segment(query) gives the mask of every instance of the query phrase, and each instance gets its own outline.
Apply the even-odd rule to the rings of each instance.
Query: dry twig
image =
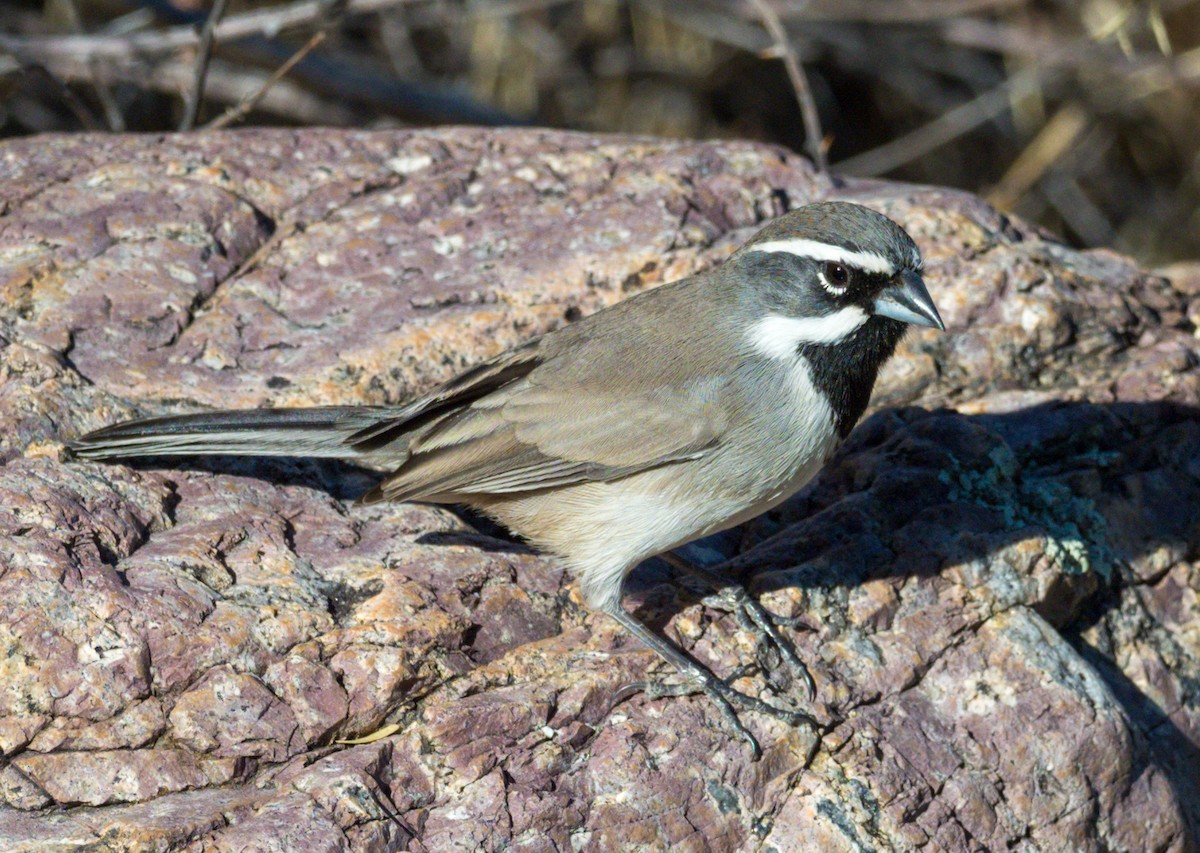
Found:
[[[264,81],[257,91],[234,106],[205,126],[205,130],[218,130],[239,120],[249,113],[266,95],[268,91],[282,79],[289,71],[326,38],[326,31],[322,29],[317,32],[298,50]]]
[[[11,52],[26,62],[63,66],[97,59],[126,64],[133,64],[188,48],[199,47],[200,35],[191,24],[160,30],[134,33],[123,35],[89,35],[34,37],[22,37],[0,34],[0,50]],[[283,6],[263,8],[226,18],[214,28],[214,38],[222,43],[257,35],[273,37],[285,30],[318,22],[328,10],[328,0],[303,0]],[[417,0],[348,0],[344,9],[347,14],[377,12],[421,1]]]
[[[119,132],[125,129],[124,118],[108,84],[107,77],[98,61],[94,61],[88,64],[91,75],[90,83],[103,112],[110,131]],[[76,0],[63,0],[62,9],[66,14],[70,28],[78,35],[85,35],[85,30]]]
[[[203,98],[206,77],[211,59],[214,40],[214,31],[223,14],[228,0],[214,0],[214,4],[201,32],[195,63],[193,81],[186,95],[184,112],[179,125],[179,131],[190,131],[194,126]]]
[[[999,182],[988,194],[988,201],[1001,209],[1012,210],[1024,194],[1036,184],[1075,143],[1088,124],[1089,118],[1087,111],[1078,102],[1068,102],[1047,122],[1013,162]]]
[[[301,125],[353,125],[362,121],[361,116],[350,102],[335,102],[286,77],[266,85],[272,74],[229,61],[223,60],[218,54],[210,65],[206,87],[206,101],[231,105],[259,97],[254,110],[281,120]],[[169,94],[177,93],[187,86],[192,70],[181,63],[163,63],[156,68],[153,83],[156,90]]]
[[[839,172],[857,175],[871,176],[885,174],[928,153],[996,117],[1009,108],[1012,99],[1033,90],[1052,69],[1044,67],[1037,69],[1027,69],[1011,76],[996,87],[945,113],[913,131],[871,150],[839,162],[837,166]]]
[[[805,72],[778,16],[766,0],[751,0],[761,19],[764,26],[774,43],[770,55],[782,60],[798,101],[805,130],[805,147],[820,173],[827,172],[826,147],[818,113]]]

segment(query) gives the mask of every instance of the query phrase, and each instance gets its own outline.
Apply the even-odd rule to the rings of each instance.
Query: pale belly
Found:
[[[802,455],[776,475],[756,480],[742,471],[742,480],[754,481],[754,488],[732,489],[713,474],[713,467],[688,463],[660,468],[610,482],[592,482],[488,503],[481,508],[542,549],[561,556],[581,584],[582,591],[591,606],[601,609],[619,600],[621,585],[626,574],[644,560],[702,537],[736,526],[769,510],[799,490],[816,475],[836,445],[836,435],[830,433],[810,436],[813,440]]]
[[[696,539],[745,522],[781,503],[815,476],[838,442],[832,411],[812,385],[803,362],[798,361],[782,382],[754,400],[755,421],[744,423],[741,430],[727,433],[711,454],[698,459],[663,466],[609,482],[587,482],[536,493],[490,497],[476,505],[541,548],[562,557],[578,580],[589,605],[603,610],[618,606],[623,579],[637,563]]]

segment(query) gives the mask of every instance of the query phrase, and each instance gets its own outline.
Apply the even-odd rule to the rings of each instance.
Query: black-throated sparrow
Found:
[[[623,580],[635,565],[653,556],[748,519],[778,504],[810,480],[862,415],[881,365],[891,356],[908,323],[945,328],[922,281],[919,250],[904,230],[880,213],[846,202],[808,204],[771,222],[718,268],[648,291],[483,363],[408,405],[216,412],[127,422],[93,432],[72,444],[77,455],[92,458],[147,455],[233,454],[339,457],[395,468],[364,500],[414,500],[472,505],[567,563],[591,606],[607,613],[680,670],[698,680],[745,735],[729,704],[778,711],[730,688],[625,612],[620,603]]]

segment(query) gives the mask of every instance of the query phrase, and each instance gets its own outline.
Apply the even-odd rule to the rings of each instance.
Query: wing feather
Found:
[[[728,366],[736,360],[737,334],[715,334],[708,310],[724,317],[727,312],[713,301],[724,297],[712,280],[699,276],[686,289],[676,283],[637,296],[604,312],[605,322],[593,322],[591,317],[548,335],[507,359],[482,366],[459,387],[446,386],[449,394],[425,407],[420,415],[397,428],[410,453],[406,461],[364,500],[409,499],[470,502],[473,496],[534,491],[582,482],[611,480],[710,453],[728,428]],[[663,330],[680,327],[695,331],[698,347],[671,348]],[[385,440],[390,433],[383,429],[366,441]]]
[[[700,382],[676,391],[657,389],[621,398],[587,393],[586,385],[553,391],[524,380],[502,391],[508,402],[496,408],[491,397],[446,416],[411,438],[409,460],[365,500],[468,499],[471,495],[500,494],[538,490],[587,481],[611,480],[674,462],[697,458],[712,448],[726,427],[715,399],[717,382]]]

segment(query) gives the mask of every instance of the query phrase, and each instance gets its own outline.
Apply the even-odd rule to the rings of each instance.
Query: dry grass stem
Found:
[[[886,174],[937,149],[998,116],[1009,107],[1012,98],[1036,89],[1042,76],[1050,73],[1049,69],[1027,69],[1012,76],[996,87],[945,113],[919,128],[876,148],[837,163],[838,171],[854,175],[873,176]]]
[[[240,122],[386,127],[448,123],[491,124],[525,123],[584,130],[694,138],[742,137],[800,147],[821,168],[830,160],[839,171],[989,191],[994,202],[1084,245],[1108,241],[1153,265],[1200,252],[1200,0],[1081,0],[1077,3],[1012,0],[229,0],[225,14],[207,14],[215,0],[155,4],[121,17],[110,0],[0,0],[0,131],[6,135],[104,126],[154,132],[204,124],[213,129]],[[323,32],[319,60],[312,54],[316,32]]]
[[[1069,102],[1057,111],[1031,141],[1008,169],[997,185],[988,194],[988,200],[1000,209],[1010,210],[1075,143],[1088,125],[1090,115],[1078,102]]]
[[[213,6],[206,20],[200,35],[192,84],[186,95],[184,112],[178,130],[187,131],[194,127],[204,95],[205,81],[212,55],[215,28],[224,13],[228,0],[214,0]]]
[[[298,50],[266,79],[256,91],[217,118],[205,125],[205,130],[215,130],[220,129],[242,119],[255,108],[273,86],[279,83],[282,78],[326,38],[326,32],[322,30],[316,33]]]
[[[751,0],[773,42],[772,57],[782,59],[800,108],[805,134],[805,149],[821,173],[827,172],[826,146],[818,112],[806,74],[778,16],[766,0]]]
[[[58,60],[70,60],[76,63],[96,59],[124,63],[133,63],[199,46],[201,36],[191,24],[161,30],[141,32],[124,35],[102,35],[15,37],[0,33],[0,50],[11,52],[30,62],[36,61],[52,63]],[[220,42],[229,42],[257,35],[273,37],[285,31],[317,23],[326,12],[328,4],[325,0],[303,0],[278,7],[268,7],[228,17],[214,28],[213,37]],[[383,11],[426,0],[347,0],[345,13],[366,13]]]

